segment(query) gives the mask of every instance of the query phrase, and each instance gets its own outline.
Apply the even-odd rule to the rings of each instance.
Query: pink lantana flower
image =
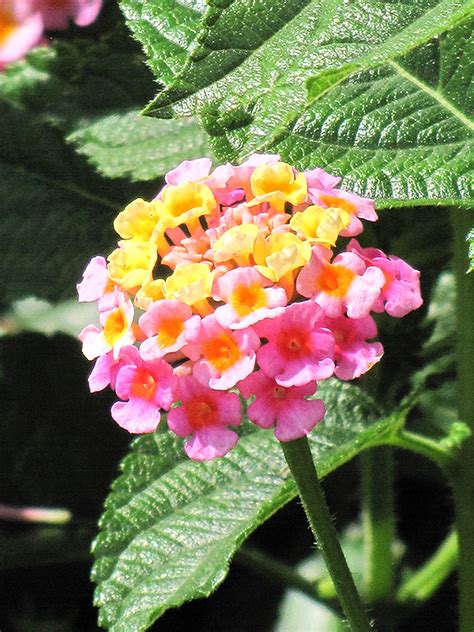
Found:
[[[192,337],[199,330],[201,318],[197,315],[193,315],[191,308],[180,300],[164,299],[151,304],[147,311],[139,318],[139,326],[147,337],[140,347],[140,354],[143,359],[148,360],[162,357],[167,354],[179,351],[187,343],[187,337]]]
[[[79,302],[92,302],[101,299],[104,295],[113,285],[108,277],[107,268],[107,263],[104,257],[98,256],[92,258],[84,271],[82,281],[76,286],[79,298]]]
[[[136,347],[132,346],[121,347],[118,357],[114,359],[114,353],[110,351],[104,355],[98,357],[88,380],[89,387],[91,392],[96,392],[102,390],[108,386],[115,390],[115,382],[118,371],[122,366],[135,358]]]
[[[334,372],[334,339],[332,333],[327,329],[320,326],[319,321],[322,316],[322,309],[312,301],[305,301],[287,306],[283,314],[273,319],[265,319],[254,326],[256,332],[262,337],[267,339],[268,343],[262,346],[257,353],[257,362],[266,375],[275,379],[278,384],[287,388],[293,386],[302,386],[314,381],[329,378]]]
[[[347,191],[338,189],[328,190],[313,188],[309,190],[309,197],[313,203],[324,208],[336,208],[340,210],[342,220],[348,227],[339,234],[342,236],[356,236],[363,232],[363,225],[359,218],[371,221],[376,221],[378,217],[375,211],[375,204],[373,200],[367,198],[363,198]]]
[[[241,403],[237,393],[219,393],[202,384],[193,377],[179,377],[176,393],[176,399],[181,400],[181,406],[172,409],[168,414],[168,425],[173,432],[181,437],[193,436],[185,442],[185,453],[192,459],[201,461],[223,456],[234,447],[238,440],[238,435],[226,426],[238,426],[242,420]]]
[[[0,8],[0,70],[7,64],[22,58],[28,50],[40,42],[43,31],[43,21],[41,13],[37,9],[33,0],[2,0]]]
[[[135,340],[135,336],[133,328],[133,319],[134,311],[133,306],[128,296],[117,289],[114,294],[115,299],[114,304],[111,309],[101,312],[99,318],[102,329],[100,329],[94,325],[88,325],[79,333],[79,338],[83,344],[82,350],[86,357],[91,360],[112,350],[114,356],[117,360],[121,348],[125,346],[133,344]]]
[[[218,300],[223,300],[227,304],[217,308],[215,312],[215,318],[220,325],[234,329],[243,329],[265,318],[273,318],[282,313],[287,302],[286,292],[281,288],[272,288],[273,283],[251,267],[233,269],[215,280],[212,289],[213,297]]]
[[[82,27],[90,25],[97,18],[102,6],[102,0],[36,0],[36,4],[42,15],[44,23],[45,29],[54,30],[60,30],[68,28],[71,19],[75,24]]]
[[[167,173],[165,177],[166,184],[176,186],[185,182],[194,182],[205,179],[209,175],[212,165],[211,159],[207,158],[199,158],[201,159],[189,160],[185,160],[172,170]]]
[[[274,434],[279,441],[290,441],[307,435],[324,416],[325,412],[324,403],[320,400],[306,400],[305,397],[315,394],[317,386],[316,382],[310,382],[306,385],[284,388],[261,370],[251,374],[237,385],[245,400],[255,395],[256,399],[248,408],[247,412],[249,419],[262,428],[269,428],[275,426]]]
[[[340,177],[334,176],[328,173],[322,168],[315,168],[315,169],[304,172],[308,186],[308,190],[311,198],[311,193],[312,189],[322,190],[327,192],[333,190],[341,182],[342,178]]]
[[[161,359],[144,362],[140,357],[138,349],[131,347],[123,360],[127,362],[117,372],[115,383],[115,390],[120,399],[129,401],[116,402],[112,407],[111,414],[116,422],[130,433],[149,433],[154,431],[160,422],[160,409],[168,410],[176,399],[174,393],[177,380],[170,365]]]
[[[367,267],[362,258],[352,252],[345,252],[337,255],[331,263],[331,252],[325,248],[318,245],[313,247],[311,259],[301,270],[296,281],[297,291],[304,297],[312,298],[323,310],[326,315],[333,318],[340,316],[347,310],[347,315],[351,318],[361,318],[368,315],[379,297],[386,278],[378,267],[371,266]]]
[[[190,338],[190,343],[183,348],[183,353],[191,359],[196,361],[194,368],[194,376],[202,383],[218,390],[226,390],[232,387],[239,381],[247,376],[253,369],[255,365],[255,353],[260,345],[260,340],[251,327],[236,331],[231,331],[222,327],[217,321],[213,314],[204,318],[201,322],[201,329]]]
[[[331,331],[335,340],[335,351],[334,355],[335,369],[334,374],[342,380],[351,380],[359,377],[365,373],[380,360],[383,354],[383,345],[378,342],[366,342],[377,335],[377,329],[374,319],[370,316],[354,319],[343,316],[337,318],[324,317],[319,323]]]
[[[356,253],[366,261],[368,265],[377,267],[382,271],[385,277],[385,281],[378,303],[373,307],[374,311],[386,311],[391,317],[402,317],[414,310],[419,308],[423,303],[420,286],[420,272],[401,259],[393,255],[388,256],[380,250],[373,248],[362,248],[356,239],[349,241],[347,249]]]

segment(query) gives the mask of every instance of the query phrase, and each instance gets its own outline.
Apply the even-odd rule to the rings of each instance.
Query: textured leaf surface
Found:
[[[276,147],[289,161],[302,167],[320,163],[331,171],[345,175],[344,186],[361,194],[377,198],[379,207],[405,204],[412,199],[416,204],[435,203],[470,205],[472,200],[473,152],[473,123],[471,117],[473,109],[472,69],[468,71],[468,59],[472,58],[472,28],[474,20],[468,20],[438,40],[424,46],[403,59],[392,62],[378,69],[358,74],[333,89],[311,105],[305,113],[291,124]]]
[[[128,24],[137,40],[141,43],[148,58],[148,63],[161,82],[166,84],[171,81],[183,66],[187,58],[188,48],[196,36],[199,26],[199,21],[205,9],[205,0],[146,0],[120,0],[120,5]]]
[[[472,3],[448,0],[401,3],[361,0],[349,4],[335,0],[284,2],[261,0],[251,5],[243,0],[212,2],[185,68],[168,88],[160,92],[147,111],[160,117],[181,116],[198,112],[211,137],[217,158],[238,161],[253,151],[279,150],[283,157],[301,167],[319,164],[347,177],[344,186],[379,199],[382,207],[413,200],[417,203],[451,203],[469,198],[469,148],[465,141],[473,133],[465,93],[470,81],[468,39],[473,26],[467,22],[428,46],[423,46],[413,55],[413,49],[450,30],[472,11]]]
[[[104,117],[90,125],[85,125],[67,138],[77,146],[79,153],[88,157],[90,162],[104,175],[110,177],[128,177],[134,181],[144,181],[158,178],[185,159],[191,159],[210,155],[207,135],[194,118],[175,120],[159,120],[141,116],[136,111],[123,114],[116,114]]]
[[[143,630],[170,607],[175,607],[187,600],[208,595],[223,581],[233,554],[243,540],[258,526],[295,495],[296,491],[278,444],[270,432],[258,430],[249,426],[236,447],[226,458],[201,464],[187,460],[183,453],[182,442],[168,433],[150,435],[136,440],[131,454],[124,460],[122,476],[118,478],[106,503],[106,511],[101,522],[101,531],[95,543],[94,552],[96,559],[93,577],[97,584],[96,602],[100,609],[100,624],[114,631]],[[328,412],[324,421],[309,437],[320,475],[324,476],[382,437],[397,422],[394,418],[376,421],[373,402],[354,386],[337,382],[321,384],[319,395],[325,400]]]

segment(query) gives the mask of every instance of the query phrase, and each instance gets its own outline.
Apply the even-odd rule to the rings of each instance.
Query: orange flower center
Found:
[[[118,309],[111,312],[106,321],[104,327],[104,337],[107,344],[113,346],[120,337],[125,334],[128,328],[128,324],[121,309]]]
[[[224,372],[235,364],[242,357],[242,353],[233,338],[229,334],[223,333],[204,343],[203,348],[203,354],[206,360],[220,373]]]
[[[157,342],[160,348],[165,348],[174,344],[179,336],[184,331],[184,325],[183,321],[177,318],[166,318],[160,321],[160,326],[157,338]]]
[[[347,200],[333,196],[329,194],[320,194],[319,197],[323,203],[324,203],[329,207],[335,208],[339,208],[345,211],[350,214],[355,214],[357,209],[355,205]]]
[[[345,296],[350,285],[354,279],[355,273],[343,266],[328,264],[323,269],[319,276],[315,279],[317,289],[333,296],[340,297]]]
[[[0,11],[0,45],[4,44],[10,36],[16,29],[18,25],[11,14],[4,11]]]
[[[264,290],[257,282],[250,285],[239,285],[232,293],[230,297],[230,302],[236,313],[240,316],[245,316],[258,309],[266,306],[267,302]]]
[[[210,404],[201,400],[191,400],[186,407],[186,415],[193,430],[198,430],[210,426],[216,421],[213,417],[214,410]]]
[[[308,333],[303,331],[291,331],[293,332],[283,331],[280,336],[279,343],[279,350],[286,359],[291,360],[305,352],[309,341]]]
[[[157,385],[155,380],[145,368],[139,368],[136,372],[131,387],[131,392],[134,396],[148,400],[152,399],[155,393]]]
[[[284,399],[286,395],[286,392],[284,388],[280,386],[277,386],[273,388],[274,396],[277,399]]]

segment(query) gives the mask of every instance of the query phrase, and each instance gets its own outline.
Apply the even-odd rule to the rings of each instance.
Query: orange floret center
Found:
[[[128,328],[128,323],[121,309],[115,310],[108,316],[104,326],[104,337],[107,344],[113,346],[120,337],[125,334]]]
[[[347,200],[333,196],[329,194],[320,194],[319,197],[328,207],[339,208],[345,211],[350,214],[355,214],[357,210],[355,205],[351,202]]]
[[[18,25],[17,23],[9,13],[0,10],[0,45],[6,42],[10,36],[16,29]]]
[[[191,400],[186,406],[186,412],[189,423],[193,430],[197,430],[205,428],[216,422],[213,416],[214,411],[212,406],[206,402],[201,400]]]
[[[282,355],[288,360],[292,360],[301,355],[301,353],[305,353],[308,346],[309,338],[308,333],[303,331],[294,330],[292,331],[282,331],[279,341],[279,349]]]
[[[354,279],[355,273],[344,266],[328,264],[329,265],[324,266],[322,273],[316,278],[316,287],[317,289],[333,296],[340,297],[345,296],[350,285]]]
[[[242,354],[238,346],[232,337],[225,333],[223,333],[204,343],[203,348],[203,353],[204,357],[211,365],[215,369],[220,373],[224,372],[234,365],[237,361],[241,359]]]
[[[256,310],[266,306],[267,304],[266,296],[263,288],[258,283],[254,283],[250,285],[241,285],[237,286],[230,296],[230,303],[237,314],[241,317],[249,314]]]
[[[139,368],[136,372],[131,387],[131,392],[134,396],[148,400],[152,399],[155,393],[157,385],[155,380],[145,368]]]
[[[157,342],[160,348],[165,348],[174,344],[183,331],[184,329],[184,324],[182,320],[177,318],[164,318],[160,323],[159,331],[157,337]]]

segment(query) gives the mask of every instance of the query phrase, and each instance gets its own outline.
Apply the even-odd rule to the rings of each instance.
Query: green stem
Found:
[[[286,461],[294,478],[311,528],[326,563],[327,568],[335,586],[342,608],[353,632],[368,632],[372,629],[356,588],[338,539],[337,534],[318,479],[307,438],[305,437],[293,441],[281,443]]]
[[[308,580],[290,566],[272,557],[257,549],[248,546],[244,546],[239,549],[236,555],[235,559],[237,563],[259,574],[269,581],[298,591],[308,596],[333,611],[337,616],[341,616],[341,612],[334,606],[334,602],[325,599],[318,591],[317,580],[311,581]]]
[[[466,275],[467,263],[467,252],[466,235],[474,223],[474,216],[472,212],[460,210],[453,211],[454,262],[456,281],[457,323],[457,397],[459,418],[468,425],[474,434],[474,372],[472,367],[474,355],[474,328],[473,324],[474,304],[474,274]],[[472,632],[474,628],[474,477],[472,473],[472,465],[474,461],[474,435],[464,442],[457,461],[451,472],[453,485],[459,546],[459,632]]]
[[[365,594],[369,603],[388,603],[392,599],[394,588],[394,572],[393,547],[395,536],[394,498],[393,489],[393,456],[391,447],[378,447],[361,455],[362,518],[364,538],[364,552],[366,560],[365,573]]]
[[[430,598],[453,571],[458,563],[458,541],[456,532],[452,532],[443,542],[428,561],[401,585],[397,593],[397,600],[399,603],[422,602]]]
[[[390,444],[394,446],[412,451],[428,458],[437,463],[440,467],[444,467],[450,463],[452,459],[452,453],[450,449],[445,447],[438,442],[425,436],[402,429],[392,435],[389,439]]]

